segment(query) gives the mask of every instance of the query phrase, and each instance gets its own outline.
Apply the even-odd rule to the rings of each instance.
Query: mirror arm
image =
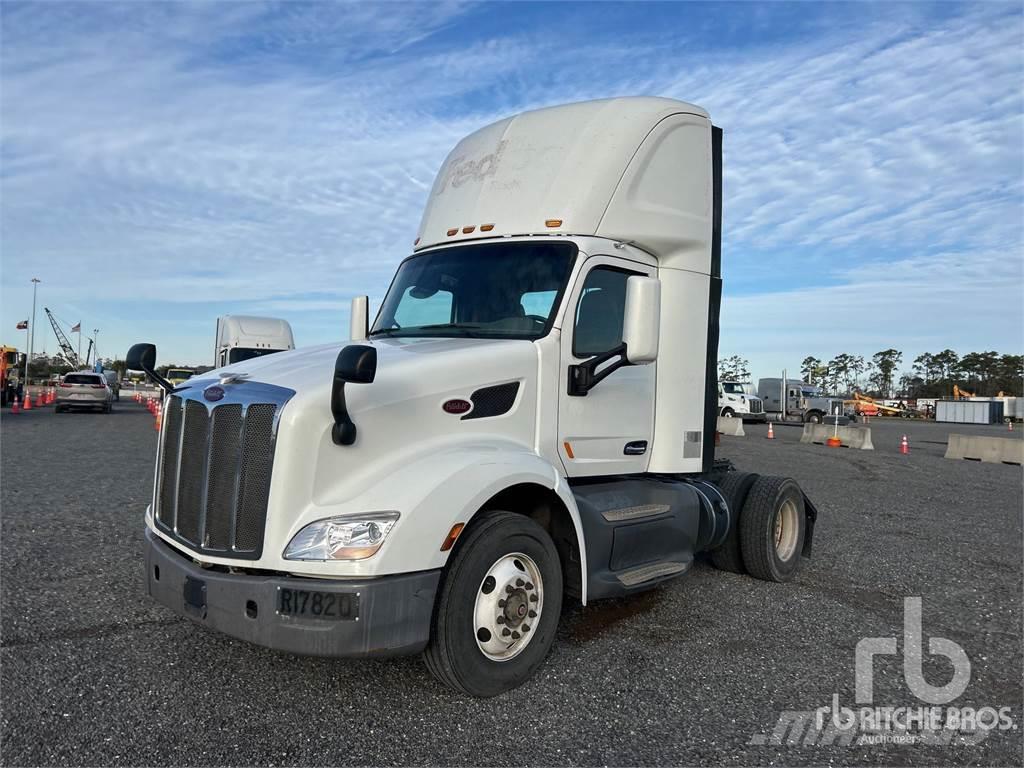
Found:
[[[351,445],[355,442],[357,429],[348,412],[345,396],[345,381],[336,373],[333,378],[331,397],[331,407],[334,423],[331,433],[333,442],[337,445]]]
[[[569,366],[569,373],[567,395],[572,396],[586,396],[589,391],[609,375],[620,368],[630,365],[626,353],[626,344],[623,343],[607,352],[596,356],[582,363]],[[611,360],[615,360],[599,372],[595,370],[603,364]]]

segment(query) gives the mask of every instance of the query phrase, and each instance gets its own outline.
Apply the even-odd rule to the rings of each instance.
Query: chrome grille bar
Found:
[[[278,421],[281,408],[295,393],[291,390],[250,381],[220,388],[226,394],[211,403],[202,398],[204,389],[216,384],[208,379],[183,386],[166,400],[155,496],[155,522],[161,531],[196,551],[224,557],[259,559],[262,551]]]

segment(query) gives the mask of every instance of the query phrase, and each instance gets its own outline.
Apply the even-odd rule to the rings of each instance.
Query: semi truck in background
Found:
[[[352,301],[351,342],[264,356],[229,365],[174,387],[156,375],[156,347],[137,343],[128,353],[128,368],[145,370],[166,392],[153,495],[144,517],[148,594],[173,611],[215,631],[288,652],[342,657],[422,652],[429,671],[446,684],[475,696],[493,696],[527,681],[549,654],[565,598],[584,603],[637,593],[686,574],[701,551],[721,568],[776,582],[789,581],[811,549],[816,510],[793,479],[745,472],[715,458],[718,335],[721,282],[722,133],[698,106],[663,98],[618,98],[525,112],[480,129],[457,144],[435,179],[411,254],[401,262],[371,329],[366,296]]]
[[[217,319],[214,367],[217,368],[273,353],[295,349],[295,344],[291,326],[287,321],[278,318],[238,315],[224,315]]]
[[[4,345],[0,347],[0,407],[6,407],[12,405],[15,398],[19,396],[21,366],[24,359],[18,352],[16,348]]]
[[[792,420],[808,423],[822,423],[827,417],[830,425],[838,415],[838,424],[848,424],[850,419],[845,413],[844,399],[826,397],[819,387],[802,381],[784,378],[763,378],[758,381],[757,391],[764,404],[764,409],[770,419],[783,421]],[[784,408],[782,391],[787,393]]]
[[[761,399],[754,394],[752,384],[738,381],[719,381],[718,394],[719,415],[728,418],[740,418],[745,421],[765,421],[766,417]]]

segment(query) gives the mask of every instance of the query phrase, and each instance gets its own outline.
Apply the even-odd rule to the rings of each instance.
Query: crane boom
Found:
[[[50,322],[53,329],[59,345],[65,358],[72,368],[76,370],[82,367],[77,353],[67,337],[61,329],[53,314],[48,308],[44,307],[44,310]]]

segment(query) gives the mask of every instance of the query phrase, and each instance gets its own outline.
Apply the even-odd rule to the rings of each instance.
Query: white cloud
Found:
[[[175,331],[169,355],[202,361],[219,304],[297,314],[301,343],[331,339],[352,293],[381,294],[398,259],[408,251],[433,173],[457,138],[492,119],[533,106],[612,94],[653,92],[701,103],[726,130],[726,293],[723,350],[779,367],[806,353],[869,352],[872,344],[952,346],[951,336],[975,346],[1021,348],[1022,170],[1021,15],[1009,6],[990,6],[941,20],[905,8],[872,22],[821,28],[817,36],[718,52],[665,30],[580,24],[536,29],[480,24],[481,14],[455,4],[264,6],[253,4],[105,4],[3,7],[2,94],[2,224],[4,328],[23,318],[28,277],[39,273],[48,303],[80,310],[108,328],[110,345],[126,347],[138,331],[117,308],[130,298],[153,302],[154,318],[194,327],[193,335]],[[898,299],[913,301],[914,313],[896,313]],[[956,327],[937,321],[955,312]]]

